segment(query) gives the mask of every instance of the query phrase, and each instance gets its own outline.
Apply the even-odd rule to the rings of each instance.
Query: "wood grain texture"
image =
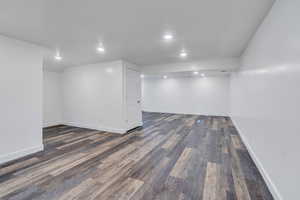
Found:
[[[183,180],[186,176],[186,171],[187,163],[191,162],[190,161],[191,156],[192,152],[192,148],[185,148],[184,150],[177,161],[172,170],[170,174],[170,176],[172,176],[178,178],[183,178]]]
[[[217,198],[219,195],[217,193],[218,179],[217,181],[218,173],[218,167],[216,163],[212,163],[208,162],[207,166],[205,182],[203,197],[203,200],[217,200]]]
[[[7,200],[107,200],[226,200],[273,200],[273,199],[230,119],[226,117],[186,115],[159,113],[143,113],[143,127],[132,131],[122,136],[116,134],[62,125],[43,129],[45,151],[0,165],[0,200]]]

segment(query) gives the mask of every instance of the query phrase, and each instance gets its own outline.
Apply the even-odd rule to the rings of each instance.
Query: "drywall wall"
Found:
[[[1,90],[0,104],[0,163],[8,161],[43,149],[42,138],[42,69],[44,49],[30,44],[5,37],[0,36],[0,92]]]
[[[299,90],[300,80],[300,29],[299,22],[300,14],[299,10],[300,6],[300,1],[290,0],[283,1],[279,0],[275,3],[269,14],[257,32],[243,56],[241,70],[231,77],[231,116],[239,130],[253,157],[268,183],[276,199],[295,200],[299,199],[299,192],[300,160],[299,156],[300,148],[299,144],[300,138],[299,116],[300,110],[300,94]]]
[[[142,82],[142,107],[144,111],[156,112],[179,113],[190,114],[211,115],[226,116],[228,115],[229,101],[229,76],[221,76],[205,77],[195,76],[193,77],[170,77],[164,80],[162,77],[152,78],[144,78]]]
[[[56,72],[52,72],[44,70],[43,73],[43,127],[58,125],[63,123],[62,112],[62,105],[63,101],[62,94],[62,73]]]
[[[126,132],[126,127],[124,113],[123,75],[123,66],[121,61],[115,61],[117,62],[101,63],[70,68],[64,71],[62,76],[63,80],[62,82],[63,88],[63,115],[65,123],[70,125],[120,133]]]

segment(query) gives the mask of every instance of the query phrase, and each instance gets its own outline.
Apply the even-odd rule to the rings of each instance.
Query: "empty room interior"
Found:
[[[299,200],[300,157],[298,114],[300,110],[300,72],[300,0],[197,0],[185,1],[163,0],[132,0],[128,1],[104,0],[0,0],[0,200]]]

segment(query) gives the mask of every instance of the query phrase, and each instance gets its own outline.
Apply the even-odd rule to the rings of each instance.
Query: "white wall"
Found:
[[[71,68],[64,71],[63,76],[63,109],[64,120],[66,124],[89,128],[120,133],[124,133],[126,131],[126,127],[124,114],[123,89],[123,66],[121,61],[117,61],[115,62],[94,64]]]
[[[300,139],[299,112],[300,114],[300,94],[299,90],[300,82],[300,28],[299,24],[300,14],[299,10],[300,6],[300,1],[294,0],[278,0],[251,42],[243,57],[241,70],[232,76],[231,83],[231,116],[248,146],[253,156],[268,182],[276,199],[295,200],[299,199],[300,157],[299,158],[300,147],[299,143]]]
[[[27,43],[0,36],[0,119],[0,163],[8,161],[40,150],[43,148],[42,139],[42,66],[44,49],[38,47]]]
[[[58,72],[52,72],[44,70],[43,73],[43,127],[58,125],[63,123],[62,112],[62,105],[63,101],[62,94],[62,74]]]
[[[229,100],[229,80],[228,76],[223,76],[207,77],[203,78],[198,76],[196,77],[175,77],[166,79],[158,78],[144,78],[142,82],[142,106],[144,111],[158,112],[177,113],[192,114],[228,116]]]

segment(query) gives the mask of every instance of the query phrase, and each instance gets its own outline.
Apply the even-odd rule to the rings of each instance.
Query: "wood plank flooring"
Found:
[[[0,200],[36,200],[40,199],[71,200],[91,200],[95,199],[104,200],[199,200],[269,200],[273,199],[256,167],[250,157],[247,151],[230,119],[226,117],[166,114],[162,113],[143,113],[144,126],[122,136],[116,134],[67,126],[61,126],[44,129],[44,138],[45,150],[12,162],[0,165]]]

